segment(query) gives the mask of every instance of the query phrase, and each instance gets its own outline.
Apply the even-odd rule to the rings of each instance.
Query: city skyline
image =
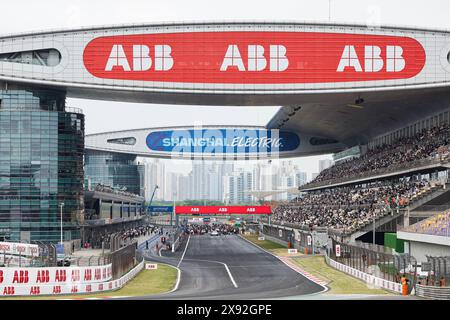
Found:
[[[300,166],[292,160],[256,161],[242,163],[230,161],[192,161],[191,169],[187,172],[177,171],[167,165],[171,160],[155,159],[142,159],[138,162],[145,167],[144,195],[148,201],[155,190],[154,201],[210,200],[234,204],[255,202],[260,199],[269,200],[292,200],[296,195],[286,191],[300,186],[311,180],[313,176],[302,170]],[[284,191],[280,192],[274,192],[273,196],[257,198],[253,192],[260,191]]]

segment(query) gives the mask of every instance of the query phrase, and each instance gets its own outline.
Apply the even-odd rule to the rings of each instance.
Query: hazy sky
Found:
[[[235,20],[306,21],[358,23],[370,26],[388,25],[416,26],[440,29],[450,29],[450,1],[440,0],[417,1],[395,0],[370,1],[358,0],[316,0],[312,1],[288,0],[267,1],[259,0],[225,0],[221,1],[203,0],[176,0],[172,1],[140,0],[117,1],[109,0],[74,0],[70,1],[52,0],[23,0],[19,1],[1,1],[2,17],[0,21],[0,33],[4,34],[47,29],[73,28],[82,26],[173,21]],[[270,107],[219,107],[137,104],[75,99],[68,99],[69,106],[82,108],[86,116],[86,134],[113,130],[161,126],[202,124],[231,125],[265,125],[278,109],[278,106]],[[317,172],[317,160],[322,157],[297,158],[295,161],[307,172]],[[176,161],[176,167],[184,168],[190,163]]]

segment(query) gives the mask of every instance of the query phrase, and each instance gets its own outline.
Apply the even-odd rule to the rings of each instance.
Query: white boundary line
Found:
[[[238,286],[234,279],[234,278],[231,273],[231,272],[228,267],[224,262],[213,260],[194,259],[187,259],[185,260],[196,261],[202,261],[214,263],[218,263],[224,265],[225,268],[232,283],[235,288],[238,288]]]
[[[190,238],[190,236],[189,234],[188,239],[186,245],[181,258],[177,266],[177,268],[179,267],[182,262],[183,259],[187,250]]]
[[[324,288],[324,290],[320,292],[314,293],[312,294],[318,294],[323,293],[329,290],[330,289],[326,286],[316,282],[311,279],[307,278],[307,277],[297,270],[296,270],[290,266],[285,262],[279,258],[279,257],[272,253],[259,246],[252,242],[246,239],[240,235],[238,235],[240,238],[248,242],[254,246],[275,257],[280,261],[287,266],[292,270],[293,270],[307,279],[311,281]]]
[[[238,286],[235,281],[227,265],[228,264],[223,263],[223,265],[224,265],[227,272],[235,288],[238,288]],[[222,263],[221,261],[220,263]]]
[[[177,269],[177,280],[174,287],[169,291],[158,294],[154,294],[157,295],[159,295],[168,294],[173,292],[177,290],[180,282],[181,276],[181,270],[177,267],[173,265],[161,262],[153,262],[155,263],[165,265]]]

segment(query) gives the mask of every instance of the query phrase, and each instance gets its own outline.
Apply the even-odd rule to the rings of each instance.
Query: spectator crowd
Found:
[[[425,180],[417,181],[403,179],[399,181],[390,181],[382,182],[380,181],[366,185],[353,185],[349,187],[340,187],[329,189],[308,192],[286,204],[280,205],[274,210],[272,220],[280,222],[312,227],[325,227],[352,232],[373,221],[373,217],[377,218],[390,212],[392,208],[407,206],[410,200],[431,187],[431,183]]]
[[[337,179],[344,177],[358,176],[358,174],[386,168],[387,169],[392,166],[401,165],[428,158],[433,158],[449,154],[450,134],[450,124],[443,125],[434,127],[430,129],[425,129],[410,137],[401,137],[391,144],[384,144],[368,150],[365,154],[360,157],[336,164],[329,168],[322,171],[312,182],[313,183]]]
[[[115,232],[105,232],[99,235],[95,240],[93,244],[94,248],[98,247],[101,248],[103,242],[107,248],[109,247],[112,234],[119,234],[121,243],[123,244],[128,243],[132,240],[138,238],[142,236],[147,236],[158,233],[162,234],[162,229],[157,227],[153,225],[147,224],[148,225],[143,225],[135,227],[129,228],[123,228],[122,230]],[[90,245],[90,241],[88,241],[88,246]]]

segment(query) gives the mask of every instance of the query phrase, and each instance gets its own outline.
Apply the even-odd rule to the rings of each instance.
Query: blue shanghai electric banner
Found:
[[[149,206],[148,209],[149,212],[151,212],[166,213],[173,212],[173,206]]]
[[[292,151],[298,148],[300,144],[300,138],[294,133],[285,131],[256,129],[191,129],[187,130],[172,130],[151,132],[146,139],[146,144],[150,150],[172,153],[175,152],[201,154],[215,154],[270,153]]]

